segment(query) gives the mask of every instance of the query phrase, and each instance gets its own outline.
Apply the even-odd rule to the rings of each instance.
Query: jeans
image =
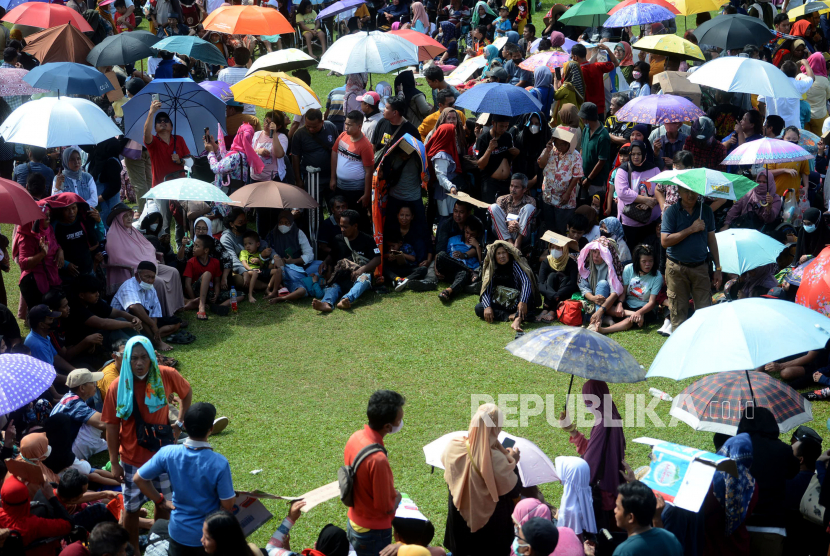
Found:
[[[303,278],[310,277],[311,274],[316,274],[322,261],[316,260],[309,263],[309,266],[302,271],[297,270],[297,265],[285,265],[282,270],[283,272],[283,281],[290,293],[302,287],[304,287],[303,282]]]
[[[363,273],[352,285],[349,291],[341,297],[342,288],[340,283],[335,283],[331,286],[326,288],[322,302],[335,307],[337,302],[342,298],[348,299],[350,303],[354,303],[358,298],[371,288],[371,276],[367,273]]]
[[[347,534],[349,541],[354,549],[357,556],[378,556],[381,550],[392,543],[392,529],[378,530],[373,530],[363,533],[355,532],[349,521],[347,529]]]
[[[594,293],[594,295],[601,296],[608,298],[611,292],[611,288],[609,282],[605,280],[597,282]]]

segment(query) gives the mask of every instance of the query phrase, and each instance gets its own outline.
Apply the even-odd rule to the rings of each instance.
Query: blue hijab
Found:
[[[736,461],[738,472],[736,477],[721,471],[716,471],[714,476],[713,485],[714,496],[723,508],[725,513],[726,529],[725,533],[728,537],[743,523],[747,516],[749,505],[755,489],[755,480],[749,471],[753,461],[753,450],[751,438],[748,433],[741,433],[727,440],[718,452],[718,455],[726,456]]]
[[[519,45],[518,44],[520,37],[519,33],[515,31],[508,31],[506,34],[507,42]]]
[[[487,62],[483,70],[482,75],[486,74],[486,72],[490,70],[491,63],[495,60],[501,63],[502,61],[499,55],[499,49],[495,46],[491,45],[487,45],[484,49],[484,55]]]
[[[611,236],[611,238],[618,242],[622,239],[624,240],[624,234],[623,227],[621,223],[618,218],[614,217],[608,217],[600,221],[601,224],[604,224],[608,232]]]

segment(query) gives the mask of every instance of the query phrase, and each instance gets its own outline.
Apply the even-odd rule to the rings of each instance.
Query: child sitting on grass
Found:
[[[197,320],[208,320],[206,312],[209,290],[214,289],[210,299],[212,306],[230,306],[230,296],[229,291],[220,289],[222,270],[219,260],[210,256],[215,244],[214,238],[208,235],[200,235],[195,238],[193,249],[193,257],[188,260],[183,275],[185,279],[185,294],[187,298],[185,310],[197,309]],[[217,311],[221,314],[221,310]]]
[[[464,234],[451,237],[448,241],[447,251],[438,253],[435,263],[435,270],[446,278],[452,285],[446,288],[438,295],[443,302],[449,302],[460,289],[477,282],[482,258],[482,249],[479,242],[485,230],[482,223],[475,215],[467,218]]]
[[[405,277],[410,275],[416,266],[416,260],[415,251],[412,245],[403,242],[402,236],[399,230],[394,229],[385,234],[385,238],[384,247],[386,251],[384,269],[384,276],[393,284],[397,284]]]
[[[268,291],[272,292],[275,290],[281,274],[273,265],[269,266],[266,259],[262,256],[260,249],[261,243],[258,233],[253,230],[248,230],[243,236],[243,243],[244,249],[240,251],[239,260],[247,270],[243,276],[243,287],[247,288],[249,302],[253,303],[257,302],[253,295],[254,290],[257,280],[261,281],[268,284]]]

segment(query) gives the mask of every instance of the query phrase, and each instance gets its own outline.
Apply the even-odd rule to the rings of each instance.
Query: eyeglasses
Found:
[[[159,118],[156,120],[156,124],[168,124],[172,123],[170,119],[166,118]]]

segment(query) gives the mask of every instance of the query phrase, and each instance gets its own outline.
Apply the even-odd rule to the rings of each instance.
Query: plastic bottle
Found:
[[[230,293],[231,299],[231,306],[232,312],[236,313],[238,309],[237,300],[237,293],[234,285],[233,287],[232,285]]]
[[[652,387],[649,391],[651,395],[662,400],[671,402],[674,398],[667,393]]]

